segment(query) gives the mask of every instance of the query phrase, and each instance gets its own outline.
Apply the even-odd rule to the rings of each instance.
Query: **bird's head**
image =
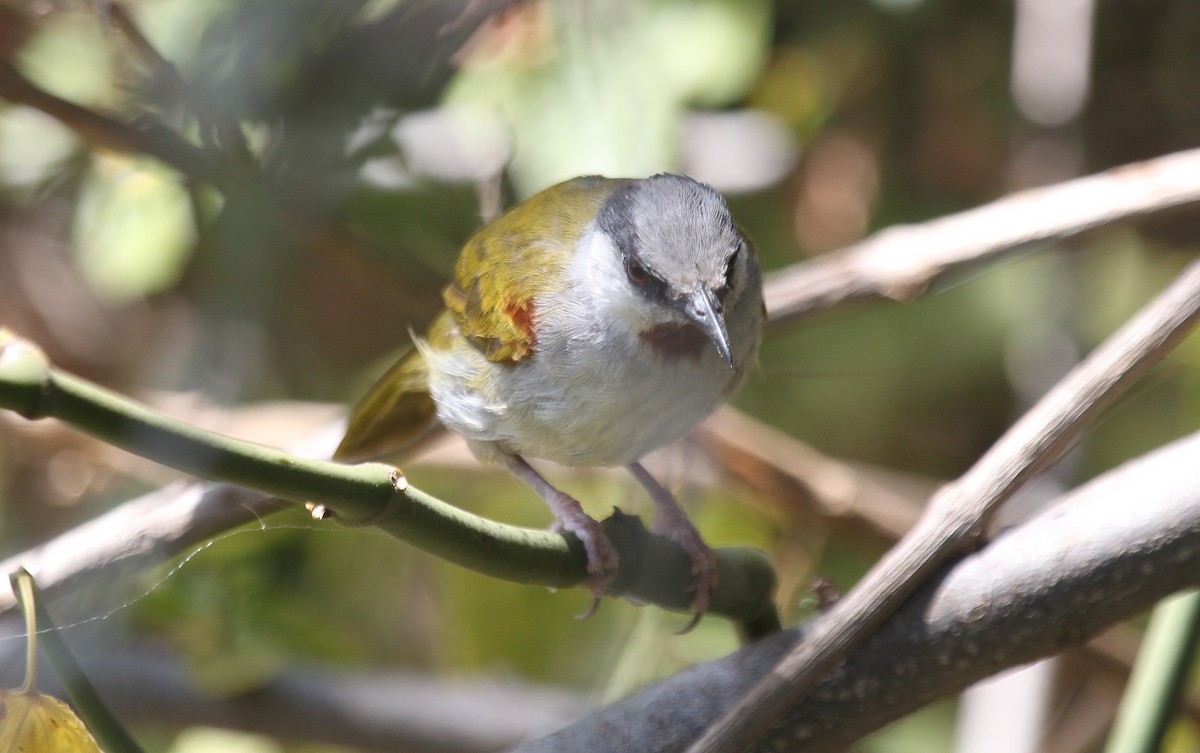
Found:
[[[710,346],[733,368],[737,351],[731,337],[730,312],[750,285],[758,285],[758,274],[749,244],[734,222],[722,197],[711,187],[687,177],[661,173],[648,179],[625,182],[605,198],[589,234],[584,237],[586,274],[601,309],[622,326],[636,332],[641,340],[665,357],[697,356]]]

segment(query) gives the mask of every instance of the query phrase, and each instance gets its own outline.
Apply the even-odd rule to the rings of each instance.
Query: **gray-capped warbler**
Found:
[[[617,554],[596,520],[586,514],[577,500],[551,485],[527,460],[544,459],[568,466],[626,466],[648,492],[656,508],[654,531],[677,540],[691,558],[694,580],[693,613],[705,612],[716,578],[713,554],[673,497],[638,461],[649,452],[684,436],[739,389],[757,353],[764,317],[760,270],[754,250],[735,223],[722,197],[707,185],[679,175],[661,174],[645,179],[576,178],[554,186],[521,203],[468,239],[456,263],[454,282],[444,291],[445,308],[414,348],[378,381],[356,408],[335,458],[356,461],[390,454],[421,437],[436,419],[463,436],[480,461],[500,464],[531,486],[549,505],[560,529],[577,535],[587,550],[590,592],[598,599],[619,564]]]

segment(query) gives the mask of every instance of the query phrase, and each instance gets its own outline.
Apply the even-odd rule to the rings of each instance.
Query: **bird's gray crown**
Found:
[[[728,261],[741,245],[741,238],[723,198],[712,187],[685,176],[663,173],[641,181],[632,181],[616,190],[606,200],[597,217],[598,226],[610,237],[620,253],[643,267],[676,291],[691,291],[704,287],[715,291],[725,285]]]

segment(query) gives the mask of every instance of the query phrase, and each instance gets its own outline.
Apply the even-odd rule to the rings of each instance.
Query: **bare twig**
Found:
[[[769,274],[765,284],[765,296],[772,325],[778,326],[810,312],[855,299],[882,298],[905,301],[917,297],[938,281],[1043,243],[1067,238],[1102,226],[1200,201],[1200,149],[1172,154],[1047,187],[1023,191],[978,208],[916,225],[891,227],[840,251]]]
[[[774,496],[785,498],[790,505],[805,505],[827,517],[851,519],[865,524],[874,532],[891,540],[898,539],[913,526],[934,488],[934,483],[896,472],[846,462],[826,456],[804,443],[729,406],[724,406],[694,433],[692,438],[719,460],[726,472],[752,484],[758,490],[774,490]]]
[[[1080,644],[1107,626],[1137,614],[1171,592],[1200,583],[1200,434],[1193,434],[1107,473],[1062,498],[1039,515],[951,566],[910,600],[833,673],[823,678],[813,692],[793,708],[752,750],[800,753],[837,750],[938,698],[948,696],[985,677]],[[780,658],[839,620],[836,609],[811,623],[747,647],[733,655],[689,669],[553,735],[519,749],[516,753],[580,750],[607,753],[629,750],[680,751],[707,725],[778,665]]]
[[[145,154],[159,159],[191,177],[208,180],[213,177],[212,165],[203,152],[161,126],[134,127],[53,95],[40,88],[24,77],[11,65],[0,62],[0,97],[39,110],[64,124],[92,146],[128,154]]]
[[[45,591],[56,595],[87,584],[140,572],[228,530],[253,522],[255,518],[282,509],[285,503],[257,492],[228,486],[178,482],[136,499],[124,503],[109,512],[72,529],[43,544],[13,555],[0,562],[0,572],[10,572],[23,565],[46,583]],[[10,593],[0,593],[0,614],[16,605]]]
[[[1090,419],[1171,348],[1200,314],[1200,262],[1193,262],[1179,278],[1071,372],[1012,428],[962,477],[935,494],[921,520],[830,613],[809,631],[804,642],[792,650],[766,678],[740,701],[690,749],[694,753],[742,751],[857,646],[947,559],[979,544],[991,514],[1025,482],[1058,460]]]

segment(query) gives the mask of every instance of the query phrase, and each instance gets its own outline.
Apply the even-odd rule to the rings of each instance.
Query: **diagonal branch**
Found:
[[[849,300],[880,298],[904,301],[913,299],[938,282],[1045,243],[1068,238],[1115,222],[1200,202],[1200,148],[1118,167],[1098,174],[1014,194],[980,207],[920,224],[890,227],[859,243],[833,253],[774,272],[766,278],[764,292],[772,325],[780,326],[812,311],[829,308]]]
[[[66,125],[91,146],[129,154],[141,153],[155,157],[191,177],[208,180],[214,176],[213,166],[203,152],[167,129],[154,125],[139,128],[113,119],[58,97],[40,88],[20,74],[12,65],[0,61],[0,98],[38,110]]]
[[[960,479],[942,488],[933,498],[918,524],[891,550],[835,608],[808,631],[803,642],[790,651],[769,675],[733,707],[690,749],[692,753],[712,753],[744,750],[861,643],[949,558],[979,545],[991,514],[1027,481],[1057,461],[1078,436],[1087,422],[1173,347],[1200,314],[1200,261],[1192,263],[1174,282],[1081,363],[1021,419]]]
[[[1163,447],[1107,473],[1068,494],[1030,520],[940,572],[857,650],[837,671],[823,678],[813,692],[795,706],[752,750],[809,753],[844,749],[856,740],[936,700],[954,694],[980,679],[1080,644],[1111,624],[1135,616],[1174,591],[1200,584],[1200,432]],[[711,721],[768,674],[795,645],[803,645],[833,617],[832,612],[814,622],[753,644],[727,657],[689,669],[514,753],[586,750],[590,753],[617,753],[628,750],[681,751]]]

